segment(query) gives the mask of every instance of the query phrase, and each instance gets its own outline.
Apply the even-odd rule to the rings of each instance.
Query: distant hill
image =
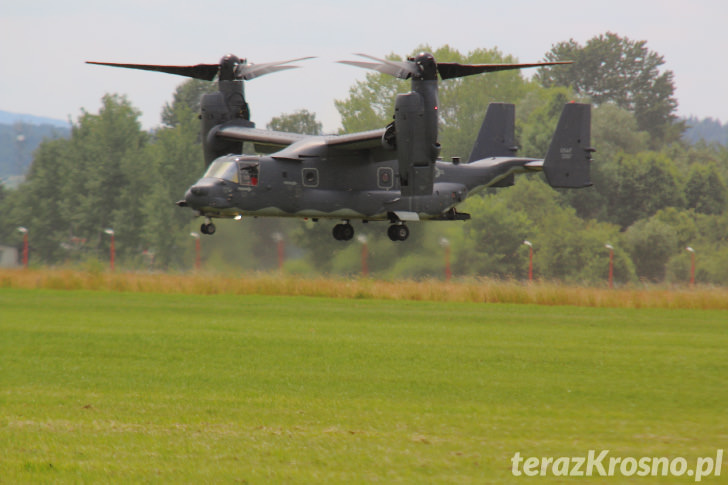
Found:
[[[14,113],[0,110],[0,124],[12,125],[16,123],[21,123],[31,125],[48,125],[57,127],[70,129],[70,124],[68,120],[61,120],[33,115]]]
[[[6,181],[11,178],[16,178],[25,175],[32,161],[33,153],[44,139],[66,138],[70,136],[71,126],[69,122],[31,115],[12,113],[0,111],[0,179]]]
[[[712,118],[699,119],[694,117],[691,117],[685,120],[687,129],[683,136],[684,139],[693,144],[703,140],[708,143],[717,143],[728,147],[728,124],[723,125],[720,121]]]

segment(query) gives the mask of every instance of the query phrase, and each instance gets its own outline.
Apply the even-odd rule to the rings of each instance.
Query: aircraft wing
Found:
[[[227,139],[250,142],[254,143],[257,151],[269,153],[277,151],[299,141],[309,137],[308,135],[270,130],[259,129],[235,125],[223,125],[215,131],[215,136]]]
[[[334,135],[326,137],[326,145],[332,148],[347,150],[363,150],[382,147],[382,137],[385,133],[385,129],[378,129],[369,131],[350,134]]]
[[[256,150],[268,153],[283,149],[289,146],[306,139],[316,139],[323,140],[323,144],[329,147],[344,150],[363,150],[381,147],[381,142],[385,129],[374,130],[350,134],[319,136],[260,129],[230,124],[219,127],[215,132],[215,136],[228,139],[251,142],[255,144]]]

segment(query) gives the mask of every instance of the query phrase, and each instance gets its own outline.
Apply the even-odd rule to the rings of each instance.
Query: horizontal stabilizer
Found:
[[[595,151],[590,144],[590,127],[591,113],[589,104],[569,103],[564,107],[543,164],[543,168],[547,181],[552,187],[561,188],[578,188],[591,186],[590,173],[591,153]]]

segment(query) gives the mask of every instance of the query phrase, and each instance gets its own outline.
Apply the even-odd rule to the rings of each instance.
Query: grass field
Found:
[[[585,456],[589,450],[610,450],[611,456],[684,456],[689,462],[728,447],[728,319],[724,310],[700,310],[605,308],[236,295],[197,295],[130,292],[33,290],[0,288],[0,483],[50,482],[201,483],[317,483],[321,482],[496,483],[513,480],[510,458],[517,452],[525,456]],[[540,483],[563,482],[563,477],[521,478],[517,481]],[[724,464],[722,477],[706,477],[702,483],[726,482],[728,465]],[[674,483],[676,478],[634,479],[640,483]]]

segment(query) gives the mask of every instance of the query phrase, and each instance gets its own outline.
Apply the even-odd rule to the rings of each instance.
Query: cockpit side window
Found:
[[[240,185],[254,186],[258,186],[259,176],[259,165],[256,163],[244,163],[240,162],[239,165],[239,181]]]

